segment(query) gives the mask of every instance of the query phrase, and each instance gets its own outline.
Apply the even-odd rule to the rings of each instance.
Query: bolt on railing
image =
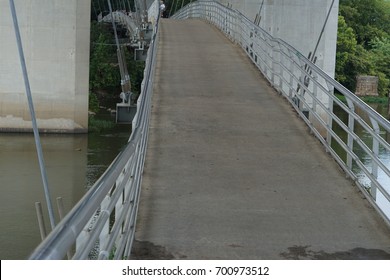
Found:
[[[200,0],[187,5],[172,17],[176,19],[199,18],[203,19],[218,27],[229,39],[240,46],[275,89],[288,100],[311,130],[337,162],[362,191],[367,198],[389,225],[390,221],[390,122],[383,117],[346,88],[329,76],[316,65],[293,47],[282,40],[274,37],[252,22],[238,11],[225,6],[215,1]],[[342,102],[334,93],[336,91],[344,97],[347,103]],[[367,136],[361,138],[362,133]],[[333,110],[337,106],[338,110]]]

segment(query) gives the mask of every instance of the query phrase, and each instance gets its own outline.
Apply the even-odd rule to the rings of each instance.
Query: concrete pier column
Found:
[[[39,129],[45,132],[82,133],[88,130],[89,47],[90,41],[90,12],[91,4],[90,0],[14,0],[20,29],[37,120]],[[0,126],[0,131],[21,132],[32,131],[31,120],[27,101],[11,15],[8,0],[0,0]]]

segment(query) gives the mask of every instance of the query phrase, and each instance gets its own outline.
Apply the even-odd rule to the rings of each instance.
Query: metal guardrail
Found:
[[[230,9],[215,1],[200,0],[184,7],[172,17],[176,19],[201,18],[215,25],[232,41],[241,46],[252,61],[274,88],[288,100],[315,135],[344,170],[356,183],[367,198],[389,225],[390,223],[390,162],[386,162],[380,154],[390,155],[390,122],[383,117],[346,88],[332,78],[294,48],[282,40],[274,37],[252,22],[238,11]],[[346,103],[342,102],[334,94],[335,90],[346,98]],[[364,139],[358,136],[357,130],[362,134],[368,135]],[[339,107],[336,113],[335,106]]]
[[[151,106],[151,100],[153,85],[157,47],[159,35],[158,30],[158,18],[157,18],[145,65],[144,76],[141,88],[141,94],[137,103],[137,111],[132,124],[132,132],[125,148],[116,158],[105,172],[86,194],[31,254],[30,259],[63,259],[70,250],[72,259],[124,259],[129,258],[134,238],[139,197],[148,136]]]

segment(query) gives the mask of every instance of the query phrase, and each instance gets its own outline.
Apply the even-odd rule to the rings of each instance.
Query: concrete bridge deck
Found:
[[[148,149],[143,182],[134,254],[134,258],[167,259],[171,258],[184,259],[390,259],[390,231],[372,208],[329,156],[288,104],[267,83],[243,52],[213,27],[199,20],[179,21],[163,19],[161,23],[161,33]]]

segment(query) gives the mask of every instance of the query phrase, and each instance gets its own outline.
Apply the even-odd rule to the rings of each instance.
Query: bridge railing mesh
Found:
[[[32,253],[29,259],[62,259],[67,257],[73,259],[125,259],[130,257],[134,237],[141,183],[147,143],[151,106],[151,99],[153,86],[157,47],[158,43],[158,17],[157,17],[145,64],[144,77],[141,87],[141,93],[137,103],[137,111],[132,124],[132,132],[125,148],[115,159],[105,172],[85,195]]]
[[[310,60],[293,47],[281,39],[275,38],[266,31],[255,24],[238,11],[225,6],[215,1],[204,0],[191,3],[180,10],[172,17],[176,19],[201,18],[216,26],[232,41],[240,46],[277,92],[285,97],[295,109],[311,130],[346,173],[356,184],[389,225],[390,221],[390,122],[354,94],[328,75]],[[343,98],[338,97],[335,92],[342,96]]]

